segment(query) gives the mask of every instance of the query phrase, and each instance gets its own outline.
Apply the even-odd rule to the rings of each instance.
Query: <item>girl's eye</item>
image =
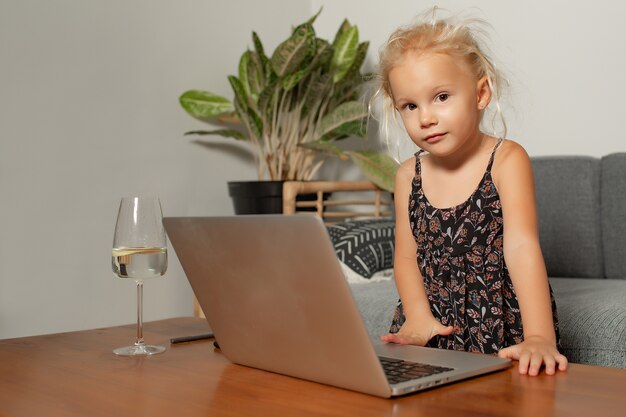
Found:
[[[414,104],[410,103],[404,105],[404,109],[411,111],[415,110],[418,107]]]
[[[447,101],[449,97],[449,94],[447,93],[442,93],[438,95],[437,98],[438,101],[443,102]]]

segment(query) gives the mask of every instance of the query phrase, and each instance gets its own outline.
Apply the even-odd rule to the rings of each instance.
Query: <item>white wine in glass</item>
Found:
[[[167,252],[165,232],[162,223],[162,212],[159,199],[155,197],[126,197],[121,199],[116,225],[112,253],[112,268],[119,278],[127,278],[136,280],[137,292],[137,337],[134,345],[113,349],[115,354],[125,356],[143,356],[156,354],[166,351],[164,346],[146,345],[143,339],[143,279],[161,276],[167,271]]]

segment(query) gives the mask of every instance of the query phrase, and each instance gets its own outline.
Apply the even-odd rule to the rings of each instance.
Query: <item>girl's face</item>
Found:
[[[485,108],[491,96],[486,77],[478,80],[469,67],[462,59],[441,53],[432,53],[418,54],[409,51],[404,57],[401,62],[390,71],[389,78],[394,104],[402,119],[409,136],[416,145],[434,155],[441,157],[451,155],[469,141],[482,137],[479,129],[481,110]]]

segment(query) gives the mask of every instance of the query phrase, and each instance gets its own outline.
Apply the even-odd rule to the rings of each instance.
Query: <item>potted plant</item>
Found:
[[[283,180],[311,180],[328,157],[338,157],[345,160],[351,159],[369,179],[383,189],[392,190],[397,163],[384,153],[368,150],[345,150],[336,143],[351,136],[366,137],[367,109],[360,97],[365,82],[361,69],[370,42],[359,42],[358,28],[344,19],[332,43],[317,37],[312,25],[319,13],[294,28],[289,38],[279,44],[271,55],[266,55],[263,45],[256,33],[252,33],[254,49],[244,51],[239,63],[238,76],[230,75],[228,79],[234,93],[233,101],[207,91],[188,90],[179,97],[180,104],[190,115],[220,127],[219,129],[190,131],[185,135],[218,135],[248,142],[254,150],[259,181],[267,180],[275,185],[279,202]],[[230,182],[229,190],[232,197],[243,188],[243,184]],[[269,184],[256,182],[257,187]]]

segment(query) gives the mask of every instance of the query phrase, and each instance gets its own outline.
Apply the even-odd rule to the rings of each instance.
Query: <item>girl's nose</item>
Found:
[[[436,124],[437,120],[434,114],[427,108],[421,108],[420,111],[419,121],[422,128],[426,128]]]

